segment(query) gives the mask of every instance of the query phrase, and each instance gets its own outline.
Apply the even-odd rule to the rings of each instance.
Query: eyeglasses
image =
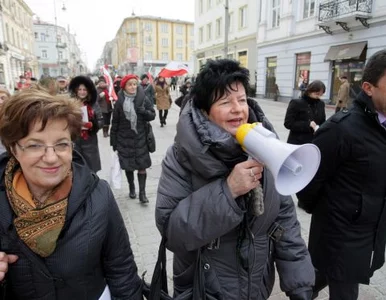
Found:
[[[39,157],[45,155],[46,152],[48,148],[52,148],[57,155],[59,155],[67,153],[71,151],[74,147],[74,143],[72,142],[62,142],[57,144],[50,146],[42,144],[31,144],[27,146],[22,146],[18,143],[16,143],[21,150],[26,154],[32,157]]]

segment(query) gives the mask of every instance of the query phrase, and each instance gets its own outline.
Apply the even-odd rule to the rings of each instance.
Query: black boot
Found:
[[[135,199],[137,195],[136,194],[135,190],[134,177],[134,172],[132,171],[125,171],[126,175],[129,185],[129,196],[131,199]]]
[[[164,123],[163,122],[162,111],[159,111],[159,116],[161,127],[163,127]]]
[[[138,176],[139,188],[139,199],[141,203],[148,203],[149,201],[146,196],[146,194],[145,190],[147,174],[142,174],[138,173],[137,176]]]
[[[165,110],[163,118],[163,124],[166,125],[166,119],[168,114],[168,110]]]
[[[103,126],[103,135],[104,137],[108,137],[108,126]]]

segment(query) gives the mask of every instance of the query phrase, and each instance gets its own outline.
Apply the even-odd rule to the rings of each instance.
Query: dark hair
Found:
[[[141,81],[146,78],[149,79],[148,75],[146,74],[142,74],[140,78]]]
[[[341,76],[340,79],[348,79],[348,77],[344,75],[345,76]]]
[[[377,85],[382,76],[383,77],[386,72],[386,50],[380,50],[372,55],[368,60],[364,69],[362,80],[362,83],[365,82],[371,83],[372,85],[377,86]]]
[[[249,83],[249,70],[240,66],[240,63],[234,60],[228,59],[220,59],[216,60],[208,60],[205,65],[202,66],[199,73],[196,78],[195,83],[191,91],[191,95],[193,96],[193,102],[196,107],[205,110],[208,114],[211,107],[217,100],[222,99],[225,95],[229,94],[231,89],[230,86],[235,82],[239,82],[244,86],[246,94],[248,93]]]
[[[324,94],[326,90],[325,84],[321,81],[319,80],[315,80],[309,84],[308,85],[305,91],[305,95],[309,96],[311,93],[323,91]]]
[[[80,103],[64,96],[53,96],[42,90],[33,88],[23,90],[12,96],[9,101],[4,102],[0,110],[0,134],[2,143],[10,154],[11,150],[19,140],[27,136],[32,126],[37,122],[41,122],[41,130],[44,130],[49,120],[57,120],[62,119],[67,121],[67,125],[73,141],[80,135],[82,126],[82,115]]]

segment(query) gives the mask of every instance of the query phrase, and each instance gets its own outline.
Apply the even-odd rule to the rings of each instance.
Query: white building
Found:
[[[324,81],[327,89],[324,99],[334,101],[340,85],[338,77],[346,75],[355,91],[359,88],[363,68],[366,60],[375,52],[386,47],[386,0],[341,0],[337,1],[299,0],[262,0],[257,43],[258,58],[257,65],[257,95],[261,97],[272,97],[275,81],[279,88],[281,100],[290,99],[299,95],[298,87],[304,78],[310,82],[317,79]]]
[[[74,35],[70,34],[65,28],[37,20],[35,21],[33,26],[35,41],[35,54],[38,59],[39,65],[39,72],[40,76],[43,75],[55,77],[61,75],[68,77],[69,76],[74,76],[85,72],[86,69],[81,57],[81,52],[76,42]]]
[[[249,69],[250,73],[251,84],[254,85],[255,81],[256,59],[256,46],[257,20],[256,20],[258,1],[254,0],[229,0],[229,24],[228,47],[227,56],[240,61],[241,65]],[[201,66],[209,59],[217,59],[223,57],[224,48],[225,26],[225,0],[195,0],[195,42],[196,72],[198,72]]]
[[[0,74],[2,68],[3,74],[2,82],[0,84],[4,85],[12,92],[21,75],[36,76],[37,70],[37,62],[34,53],[34,42],[32,28],[32,19],[33,13],[23,0],[5,0],[1,2],[1,23],[3,35],[2,45],[2,49],[0,49]]]

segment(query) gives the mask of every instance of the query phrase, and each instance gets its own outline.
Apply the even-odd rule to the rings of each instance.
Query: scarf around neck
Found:
[[[134,101],[136,94],[131,95],[126,93],[127,92],[123,91],[124,97],[125,97],[123,105],[123,110],[126,118],[131,124],[131,128],[135,133],[139,133],[137,131],[136,125],[137,127],[137,115],[135,110]]]
[[[56,248],[58,237],[64,225],[67,211],[68,201],[68,197],[72,187],[72,172],[70,171],[67,177],[56,187],[52,191],[47,200],[43,203],[33,197],[30,191],[27,183],[19,164],[16,159],[12,157],[7,164],[5,172],[5,182],[6,190],[9,202],[16,216],[13,222],[19,237],[31,250],[42,257],[47,257],[53,253]]]

